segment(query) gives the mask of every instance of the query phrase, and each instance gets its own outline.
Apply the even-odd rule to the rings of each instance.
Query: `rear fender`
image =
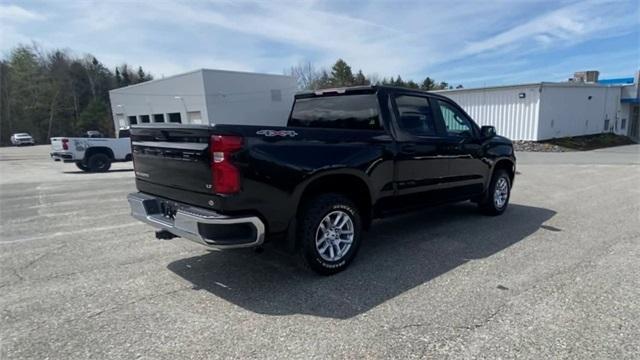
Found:
[[[366,186],[369,199],[373,199],[373,194],[371,190],[371,185],[367,177],[361,172],[357,170],[348,168],[341,168],[337,169],[334,169],[319,171],[314,174],[299,184],[294,191],[292,197],[295,204],[299,204],[305,191],[311,184],[333,176],[352,176],[363,182]],[[335,192],[339,192],[342,190],[336,187]]]

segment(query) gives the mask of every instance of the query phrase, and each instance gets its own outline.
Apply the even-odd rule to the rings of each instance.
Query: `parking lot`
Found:
[[[131,162],[115,164],[107,174],[81,173],[74,165],[55,163],[48,159],[48,146],[0,149],[0,359],[177,358],[501,358],[638,358],[640,343],[640,147],[636,145],[581,153],[520,153],[516,180],[509,210],[501,217],[483,217],[470,202],[434,208],[375,222],[355,262],[347,271],[331,277],[319,277],[298,267],[294,259],[268,246],[262,254],[249,250],[214,252],[185,240],[155,241],[152,228],[131,219],[125,195],[135,189]]]

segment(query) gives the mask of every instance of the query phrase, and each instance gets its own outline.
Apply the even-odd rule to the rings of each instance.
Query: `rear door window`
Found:
[[[435,136],[436,134],[435,124],[429,100],[427,97],[406,95],[400,95],[395,97],[395,101],[398,113],[398,127],[407,133],[418,136]]]
[[[376,94],[355,94],[351,95],[323,96],[296,99],[288,126],[295,127],[325,128],[342,129],[375,130],[381,130],[381,128]]]

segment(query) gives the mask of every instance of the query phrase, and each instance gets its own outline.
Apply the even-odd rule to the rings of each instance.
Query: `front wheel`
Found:
[[[299,239],[301,243],[302,258],[306,266],[317,273],[323,275],[330,275],[344,270],[356,256],[361,240],[362,224],[359,210],[349,198],[339,194],[322,194],[313,199],[305,206],[300,219]]]
[[[479,204],[484,213],[491,215],[500,215],[505,211],[509,203],[511,187],[511,180],[507,171],[500,169],[495,172],[490,184],[483,202]]]

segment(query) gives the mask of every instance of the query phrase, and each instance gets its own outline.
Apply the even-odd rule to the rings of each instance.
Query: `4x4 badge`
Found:
[[[298,135],[295,131],[291,130],[278,130],[264,129],[256,132],[257,135],[263,135],[269,137],[279,136],[284,137],[288,136],[293,137],[297,136]]]

